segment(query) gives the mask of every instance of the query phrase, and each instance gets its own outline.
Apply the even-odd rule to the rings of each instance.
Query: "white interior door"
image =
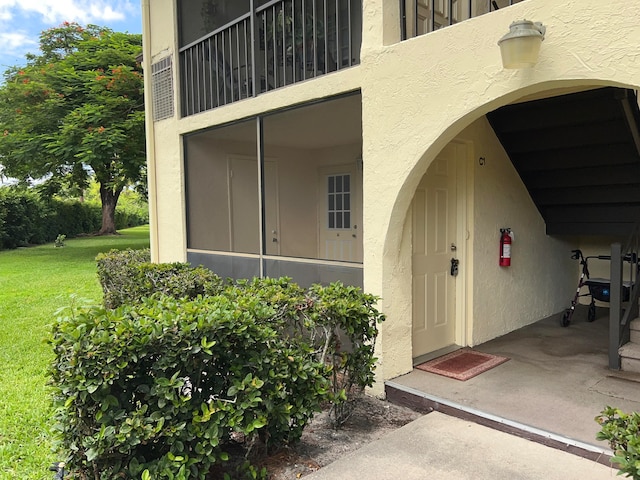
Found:
[[[362,262],[362,230],[361,225],[362,185],[361,172],[354,166],[349,165],[345,166],[338,166],[321,170],[319,190],[320,194],[319,258],[323,259],[356,262]]]
[[[455,298],[456,290],[456,277],[451,274],[452,258],[456,258],[457,250],[457,191],[455,146],[449,145],[443,151],[433,162],[417,188],[412,205],[412,223],[413,325],[413,358],[455,344],[456,332]]]

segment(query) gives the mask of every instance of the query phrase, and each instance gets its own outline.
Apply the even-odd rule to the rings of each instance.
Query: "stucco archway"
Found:
[[[541,98],[608,85],[636,89],[637,86],[613,81],[585,80],[580,83],[558,79],[541,82],[522,89],[517,89],[509,94],[480,106],[466,115],[464,119],[451,125],[441,136],[425,148],[424,154],[417,159],[396,197],[391,217],[402,220],[402,229],[390,228],[385,239],[383,269],[384,283],[388,292],[392,292],[391,311],[398,313],[388,314],[390,322],[384,327],[383,340],[394,341],[394,347],[390,347],[392,362],[397,359],[409,368],[412,360],[411,349],[411,270],[411,224],[408,217],[409,208],[416,186],[433,160],[442,149],[440,145],[452,140],[469,144],[470,162],[484,156],[488,148],[494,158],[499,150],[505,155],[496,139],[489,139],[493,134],[484,117],[487,112],[508,104],[512,98]],[[474,270],[483,272],[483,282],[487,282],[486,273],[489,268],[482,256],[487,254],[481,251],[475,255],[483,241],[488,241],[492,250],[494,246],[491,237],[495,225],[482,226],[477,212],[469,216],[470,222],[469,268],[465,271],[468,287],[464,301],[470,305],[459,322],[460,328],[468,329],[458,334],[462,341],[461,345],[473,345],[505,333],[522,325],[506,321],[503,326],[478,328],[473,322],[474,313],[485,312],[484,316],[499,316],[500,312],[477,296],[474,303]],[[535,208],[531,205],[524,207],[529,223],[520,223],[520,230],[531,225],[535,233],[527,236],[530,244],[545,245],[547,259],[556,257],[553,263],[559,265],[567,261],[566,253],[571,247],[564,241],[547,237],[544,233],[544,225],[537,224]],[[520,294],[524,295],[530,289],[542,291],[546,303],[522,307],[533,312],[538,305],[540,317],[560,311],[562,302],[569,296],[566,292],[554,297],[544,285],[524,281],[519,287]],[[467,193],[471,205],[476,200],[487,204],[487,195],[474,190],[473,186],[481,174],[477,171],[469,176],[470,186]],[[494,282],[498,291],[504,287],[505,280],[512,289],[517,282],[500,272],[490,276],[489,283]],[[575,279],[566,275],[546,275],[554,278],[555,286],[550,290],[561,291]],[[513,168],[505,158],[499,176],[510,178],[509,183],[516,183]],[[497,194],[511,198],[518,197],[522,203],[526,190],[521,187]],[[507,217],[522,217],[506,210],[501,213]],[[527,263],[534,265],[540,261],[532,257]],[[500,191],[501,187],[495,187],[492,192]],[[567,265],[566,271],[571,273],[571,266]],[[484,216],[481,221],[491,221]],[[531,317],[522,321],[529,322]]]

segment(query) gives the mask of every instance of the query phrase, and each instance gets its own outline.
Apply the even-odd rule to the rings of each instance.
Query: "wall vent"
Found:
[[[152,86],[153,118],[155,122],[167,118],[173,117],[174,113],[174,94],[173,83],[172,56],[164,58],[156,63],[152,64]]]

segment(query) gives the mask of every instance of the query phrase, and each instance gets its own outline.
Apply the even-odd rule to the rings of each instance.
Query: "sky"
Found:
[[[115,31],[133,33],[142,33],[141,6],[140,0],[0,0],[0,73],[4,72],[9,66],[24,65],[26,52],[38,53],[39,36],[42,31],[59,25],[66,21],[78,23],[82,25],[91,24],[108,27]]]

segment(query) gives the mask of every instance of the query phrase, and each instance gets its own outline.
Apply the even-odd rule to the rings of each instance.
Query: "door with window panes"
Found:
[[[354,165],[321,169],[319,191],[323,198],[321,202],[319,238],[319,258],[330,260],[357,262],[362,262],[362,230],[361,226],[362,184],[361,171]]]

